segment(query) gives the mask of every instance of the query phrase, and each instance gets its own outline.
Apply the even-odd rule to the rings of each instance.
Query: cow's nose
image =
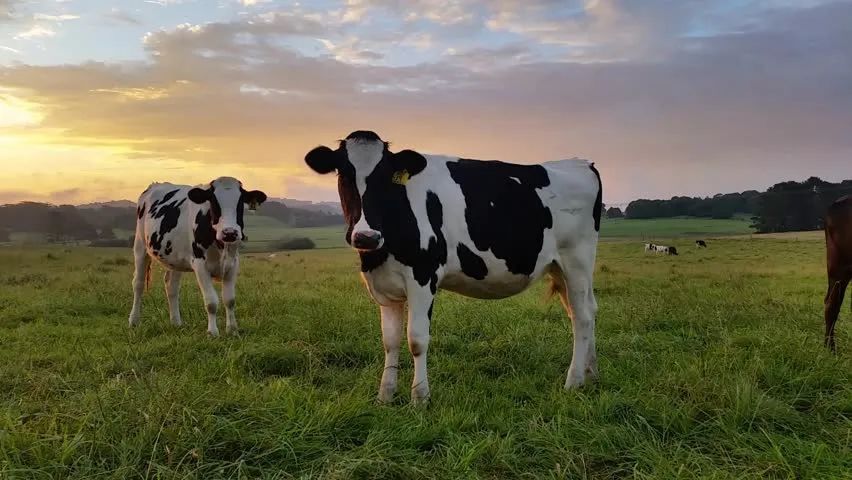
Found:
[[[352,246],[357,249],[362,250],[375,250],[381,245],[382,236],[380,232],[369,230],[366,231],[362,231],[354,232],[352,236]]]
[[[222,237],[224,242],[228,243],[232,243],[236,241],[239,237],[239,232],[235,229],[230,228],[222,229]]]

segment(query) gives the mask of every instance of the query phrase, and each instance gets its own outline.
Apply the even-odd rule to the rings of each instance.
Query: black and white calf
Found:
[[[267,200],[264,192],[244,190],[240,181],[229,177],[220,177],[206,185],[198,187],[160,183],[151,184],[140,196],[137,206],[137,221],[134,245],[135,271],[133,281],[133,304],[128,323],[133,327],[139,324],[143,291],[150,282],[151,258],[155,259],[166,268],[165,285],[171,322],[175,325],[182,325],[178,304],[181,275],[185,272],[194,272],[205,302],[208,316],[208,334],[218,336],[216,317],[219,302],[213,279],[222,281],[222,294],[226,308],[226,332],[237,333],[235,313],[235,285],[239,267],[239,244],[245,239],[243,217],[245,203],[253,207]]]
[[[707,248],[707,244],[706,241],[702,240],[696,240],[695,243],[696,247],[699,248]]]
[[[390,401],[396,390],[404,305],[408,303],[407,338],[415,369],[412,387],[412,401],[420,402],[428,399],[427,355],[434,298],[439,287],[475,298],[496,299],[518,294],[538,278],[548,274],[567,312],[573,312],[573,356],[564,387],[576,387],[597,374],[594,328],[597,306],[593,291],[593,275],[602,209],[602,192],[599,174],[593,165],[583,160],[552,161],[536,166],[428,155],[409,150],[392,153],[376,133],[356,130],[334,149],[320,146],[306,154],[306,163],[319,174],[337,171],[339,192],[347,223],[346,239],[359,253],[363,279],[373,299],[380,305],[385,362],[379,393],[380,401]]]

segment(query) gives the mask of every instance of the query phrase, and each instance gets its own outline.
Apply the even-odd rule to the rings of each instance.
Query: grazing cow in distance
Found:
[[[653,248],[656,253],[660,253],[668,255],[678,255],[677,249],[673,246],[653,245]]]
[[[254,208],[267,199],[262,191],[246,191],[239,180],[229,177],[220,177],[206,185],[195,187],[165,183],[153,183],[141,194],[137,206],[137,222],[134,243],[135,270],[133,282],[134,299],[129,319],[130,326],[136,326],[140,321],[142,294],[150,282],[151,259],[155,259],[166,269],[165,284],[171,322],[175,325],[182,325],[178,303],[181,276],[185,272],[194,272],[205,302],[208,316],[208,334],[218,336],[216,317],[219,302],[213,279],[222,281],[222,294],[226,309],[226,332],[237,334],[237,324],[235,314],[235,285],[239,267],[239,246],[245,238],[243,217],[245,203]]]
[[[656,246],[652,243],[648,243],[644,244],[644,250],[646,253],[650,252],[654,252]]]
[[[830,348],[832,352],[836,351],[834,331],[847,287],[852,277],[852,196],[844,196],[836,201],[829,207],[824,219],[826,247],[828,287],[825,299],[825,346]]]
[[[404,306],[408,303],[407,341],[414,363],[412,402],[421,403],[428,399],[427,355],[434,298],[439,288],[476,298],[493,299],[509,297],[526,289],[535,280],[547,274],[567,311],[573,311],[573,355],[564,388],[576,387],[597,375],[594,328],[597,306],[593,291],[593,274],[602,212],[602,188],[599,174],[591,163],[579,159],[548,162],[540,165],[523,165],[422,154],[411,150],[392,152],[374,131],[355,131],[333,149],[322,145],[312,150],[304,158],[309,167],[321,175],[337,171],[339,193],[348,228],[345,239],[360,255],[362,277],[372,298],[380,305],[385,361],[378,397],[383,403],[391,400],[396,390]]]
[[[707,248],[707,244],[706,241],[702,240],[696,240],[695,243],[696,247],[699,248]]]

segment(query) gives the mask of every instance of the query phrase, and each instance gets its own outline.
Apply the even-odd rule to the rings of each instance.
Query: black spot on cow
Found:
[[[464,243],[459,243],[457,247],[457,253],[462,271],[466,275],[477,280],[483,280],[486,276],[488,272],[487,267],[483,259],[473,252]]]
[[[595,175],[598,181],[598,191],[595,202],[593,210],[593,216],[595,224],[595,230],[600,231],[601,218],[602,214],[603,207],[602,196],[602,183],[599,172],[594,166],[594,164],[590,164],[589,167]]]
[[[552,227],[552,216],[550,210],[543,204],[535,190],[551,184],[546,171],[541,165],[517,165],[496,161],[481,161],[462,159],[456,161],[448,161],[447,166],[454,181],[460,186],[465,199],[465,217],[470,235],[477,249],[481,251],[491,250],[492,254],[506,262],[507,269],[512,273],[530,275],[533,271],[543,244],[544,230]]]
[[[417,262],[413,267],[414,276],[421,285],[425,285],[426,281],[429,282],[431,291],[434,295],[437,291],[437,269],[446,264],[447,258],[447,247],[446,240],[442,232],[443,220],[443,208],[439,198],[434,192],[428,190],[426,201],[427,217],[435,235],[430,236],[426,251],[421,251]]]
[[[140,219],[144,216],[145,212],[145,204],[143,203],[137,207],[137,218]]]
[[[194,240],[192,244],[192,248],[194,257],[200,259],[206,258],[205,251],[213,245],[216,241],[216,233],[213,225],[210,211],[199,211],[196,216],[193,232]]]
[[[172,241],[170,240],[166,242],[166,245],[163,253],[164,253],[165,256],[169,256],[172,252],[173,251],[172,246]]]
[[[433,315],[434,299],[431,304],[430,302],[430,306],[427,313],[429,319],[431,320]]]
[[[162,243],[166,235],[174,229],[178,224],[182,206],[186,199],[172,200],[178,191],[177,189],[166,193],[163,197],[152,202],[149,211],[149,217],[160,220],[157,230],[151,234],[149,242],[149,248],[154,252],[159,252],[163,247]]]

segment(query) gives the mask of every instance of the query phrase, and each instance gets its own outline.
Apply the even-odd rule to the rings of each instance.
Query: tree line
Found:
[[[749,215],[752,220],[752,227],[759,233],[813,230],[822,229],[822,220],[827,206],[842,196],[852,194],[852,180],[845,180],[839,183],[828,182],[816,177],[812,177],[802,182],[790,181],[775,184],[764,192],[750,190],[739,193],[717,194],[712,197],[695,197],[675,196],[668,200],[655,200],[641,199],[630,202],[624,212],[616,208],[607,209],[608,218],[619,218],[623,216],[630,219],[666,218],[684,216],[720,219],[728,219],[738,215]]]
[[[105,206],[82,208],[71,205],[57,205],[35,202],[21,202],[16,204],[0,205],[0,242],[10,241],[12,233],[23,232],[42,235],[47,242],[58,243],[77,241],[105,241],[116,240],[115,230],[135,231],[136,222],[136,207],[119,207]],[[272,217],[291,227],[315,227],[333,225],[340,225],[344,223],[342,215],[288,207],[282,203],[269,201],[258,208],[258,215]]]

